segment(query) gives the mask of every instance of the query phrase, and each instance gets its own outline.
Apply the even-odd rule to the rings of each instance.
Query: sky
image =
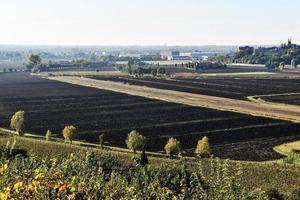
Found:
[[[290,38],[296,43],[300,43],[300,0],[295,0],[0,0],[0,44],[34,45],[161,45],[263,45],[280,44]]]

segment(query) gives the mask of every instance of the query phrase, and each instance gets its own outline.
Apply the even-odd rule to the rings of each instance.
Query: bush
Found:
[[[75,137],[77,132],[76,128],[74,126],[70,125],[71,126],[66,126],[63,130],[63,135],[65,139],[65,140],[69,140],[71,144]]]
[[[99,142],[100,148],[103,148],[104,140],[104,133],[103,133],[99,135]]]
[[[134,130],[129,133],[127,138],[126,141],[125,141],[128,148],[128,149],[132,150],[134,154],[135,154],[137,150],[142,150],[143,147],[145,143],[145,137],[141,136],[138,131]]]
[[[170,138],[164,148],[167,154],[171,157],[175,155],[178,155],[180,152],[181,151],[180,142],[174,138]]]
[[[23,133],[24,127],[25,116],[25,112],[23,111],[19,111],[17,112],[12,116],[11,121],[11,125],[10,123],[11,128],[15,129],[18,133],[20,135],[24,134]]]
[[[209,138],[205,136],[200,140],[199,139],[195,152],[198,156],[204,157],[206,157],[210,156],[211,152],[209,141]]]
[[[49,130],[47,130],[45,137],[46,141],[50,141],[52,136],[52,132]]]

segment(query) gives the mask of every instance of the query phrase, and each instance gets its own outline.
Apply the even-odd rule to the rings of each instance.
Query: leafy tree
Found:
[[[11,125],[10,123],[11,128],[15,129],[18,133],[20,135],[22,135],[24,128],[24,122],[25,118],[24,120],[25,112],[23,111],[19,111],[17,112],[12,116],[11,121]]]
[[[211,153],[210,145],[209,142],[209,138],[205,136],[200,140],[199,139],[195,152],[196,154],[202,157],[206,157],[210,155]]]
[[[52,132],[49,130],[47,130],[45,137],[47,141],[50,141],[52,136]]]
[[[42,61],[41,57],[37,54],[31,54],[28,59],[28,61],[27,68],[30,69],[34,68],[35,67],[41,63]]]
[[[171,157],[174,155],[175,155],[179,154],[181,150],[180,143],[178,140],[172,137],[173,138],[170,138],[164,148],[167,154]]]
[[[69,140],[71,144],[75,137],[77,132],[76,128],[74,126],[70,125],[71,126],[65,126],[65,128],[63,130],[63,135],[65,139],[65,140]]]
[[[142,149],[144,144],[145,144],[145,137],[139,134],[139,132],[135,130],[131,131],[128,135],[127,140],[126,138],[126,142],[128,149],[132,150],[134,154],[135,154],[137,150],[141,150]]]

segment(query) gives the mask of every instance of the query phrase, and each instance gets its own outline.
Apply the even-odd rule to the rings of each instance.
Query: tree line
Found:
[[[145,154],[146,146],[146,138],[142,135],[136,130],[132,130],[128,135],[125,141],[128,149],[132,150],[133,154],[136,155],[137,151],[142,151],[142,155]],[[15,129],[19,136],[23,136],[24,132],[25,122],[25,111],[18,111],[11,117],[11,121],[10,125],[12,129]],[[181,149],[181,143],[176,138],[170,137],[164,147],[164,149],[167,155],[172,158],[177,155],[181,154],[182,150]],[[195,155],[202,157],[209,157],[211,154],[211,148],[209,142],[209,138],[205,136],[198,141],[195,151]],[[77,134],[77,129],[74,125],[65,126],[62,132],[64,139],[72,144],[72,141],[76,138]],[[49,129],[46,133],[45,138],[49,142],[52,138],[52,133]],[[104,142],[104,134],[100,134],[99,139],[99,144],[102,149]]]

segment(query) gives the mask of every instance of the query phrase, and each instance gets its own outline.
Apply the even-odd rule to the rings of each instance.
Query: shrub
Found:
[[[209,138],[205,136],[200,140],[199,139],[195,152],[198,156],[204,157],[206,157],[210,156],[211,152],[209,141]]]
[[[171,157],[174,155],[175,155],[179,154],[181,149],[180,146],[180,142],[174,138],[170,138],[164,148],[167,154]]]
[[[65,140],[69,140],[72,145],[72,139],[73,141],[75,137],[77,132],[76,128],[74,126],[70,125],[71,126],[65,126],[65,128],[63,130],[63,135],[65,139]]]
[[[142,149],[144,144],[145,144],[145,137],[141,136],[138,131],[134,130],[132,131],[128,134],[128,136],[126,140],[126,144],[128,148],[129,149],[133,151],[133,153],[136,153],[137,150],[141,150]]]
[[[104,134],[100,134],[99,137],[99,142],[100,148],[103,148],[104,140]]]
[[[47,141],[50,141],[52,136],[52,132],[49,130],[47,130],[45,137]]]
[[[147,165],[145,164],[149,164],[148,158],[146,153],[145,150],[145,146],[144,144],[140,159],[140,163],[138,163],[142,166]]]
[[[20,135],[22,135],[24,127],[24,123],[25,119],[24,120],[25,112],[23,111],[19,111],[17,112],[12,116],[11,121],[11,125],[10,123],[11,128],[15,129],[18,133]]]

